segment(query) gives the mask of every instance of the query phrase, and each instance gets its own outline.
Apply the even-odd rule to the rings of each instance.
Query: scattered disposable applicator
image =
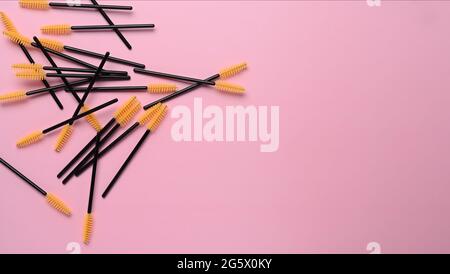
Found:
[[[175,92],[177,88],[178,87],[174,84],[168,83],[151,83],[146,86],[122,86],[96,87],[91,90],[91,92],[119,92],[140,91],[146,91],[149,93],[168,93]],[[86,92],[86,88],[74,88],[73,90],[76,92]]]
[[[13,70],[22,70],[27,71],[25,70],[50,71],[64,71],[82,73],[91,73],[91,74],[95,73],[95,70],[93,69],[82,68],[64,67],[43,66],[42,64],[32,63],[34,64],[22,63],[17,63],[19,64],[14,64],[11,66]],[[100,74],[109,75],[128,75],[128,71],[112,70],[107,70],[103,69]]]
[[[147,129],[133,149],[127,158],[106,188],[102,195],[103,198],[105,198],[117,182],[121,175],[127,167],[133,158],[142,146],[145,141],[151,133],[153,134],[166,115],[167,109],[167,105],[161,104],[163,105],[159,105],[155,113],[147,125]],[[95,166],[97,160],[94,156],[93,165]]]
[[[0,163],[7,167],[10,171],[14,173],[24,181],[27,183],[42,195],[45,196],[48,203],[57,210],[64,214],[64,215],[69,216],[71,215],[71,211],[69,207],[61,200],[53,194],[47,192],[40,187],[35,183],[29,179],[10,164],[7,162],[2,158],[0,158]]]
[[[121,10],[131,10],[134,8],[131,6],[109,5],[101,5],[79,4],[60,3],[56,2],[50,2],[46,0],[19,0],[19,4],[22,8],[35,9],[39,9],[44,10],[42,9],[57,8],[82,9],[96,9],[100,8],[104,9]]]
[[[16,144],[18,148],[22,148],[37,142],[41,140],[44,136],[44,135],[49,133],[74,121],[82,118],[86,116],[104,108],[117,102],[119,100],[116,98],[114,99],[109,101],[91,109],[87,111],[72,117],[72,118],[65,120],[52,126],[41,131],[36,131],[20,139]]]
[[[154,24],[134,24],[112,25],[78,25],[72,26],[68,24],[57,24],[55,25],[50,25],[42,26],[41,29],[42,33],[46,34],[61,35],[66,35],[70,34],[74,31],[95,30],[99,30],[99,31],[103,30],[122,29],[151,29],[155,27]]]

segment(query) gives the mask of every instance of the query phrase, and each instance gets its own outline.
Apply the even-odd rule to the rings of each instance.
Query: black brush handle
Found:
[[[142,74],[161,77],[171,79],[179,80],[197,83],[200,83],[208,85],[215,85],[215,82],[190,77],[177,75],[160,72],[147,70],[138,68],[134,68],[134,72],[141,74]]]
[[[121,10],[131,10],[134,8],[131,6],[109,5],[97,5],[83,4],[79,4],[73,5],[75,4],[61,3],[51,2],[50,1],[49,6],[53,7],[62,8],[68,8],[79,9],[77,8],[84,9],[96,9],[100,8],[102,9]]]
[[[95,70],[93,69],[74,68],[64,67],[60,67],[56,68],[51,66],[43,66],[43,69],[49,71],[54,71],[56,70],[73,72],[88,73],[95,73]],[[109,70],[102,70],[102,75],[105,74],[124,75],[128,75],[128,73],[127,71]]]
[[[96,141],[96,136],[94,136],[94,138],[89,141],[71,160],[57,175],[57,178],[61,178],[70,168],[71,167],[81,158]],[[97,133],[101,136],[115,123],[115,119],[113,118]]]
[[[45,191],[32,181],[16,169],[2,158],[0,158],[0,163],[1,163],[11,171],[14,173],[24,181],[27,183],[40,193],[45,196],[47,195],[47,192]]]
[[[55,90],[51,89],[48,90],[48,91],[57,105],[62,111],[64,108],[58,97],[56,95]],[[35,64],[35,63],[31,55],[26,47],[20,44],[20,46],[26,57],[31,64]],[[50,88],[50,84],[44,79],[42,82],[46,87],[46,88]],[[28,94],[27,95],[28,97]]]
[[[150,134],[150,130],[146,130],[144,134],[142,136],[139,141],[134,148],[113,178],[111,182],[110,182],[105,190],[102,195],[103,198],[105,198],[117,182],[121,175],[127,167],[133,158],[139,150],[149,135]]]
[[[138,122],[136,122],[113,141],[106,147],[99,152],[99,158],[103,157],[104,155],[110,151],[115,147],[129,135],[140,126]],[[88,167],[92,165],[92,160],[85,164],[81,167],[75,169],[75,175],[78,176],[82,174]]]
[[[149,88],[146,86],[113,86],[111,87],[95,87],[90,91],[93,92],[113,92],[132,91],[138,91],[145,90],[145,91]],[[74,88],[73,90],[76,92],[86,92],[86,88]]]
[[[109,101],[98,106],[69,119],[68,119],[57,124],[42,131],[43,134],[49,133],[50,132],[61,127],[74,121],[82,118],[86,116],[111,105],[119,101],[118,100],[117,98],[114,99]]]
[[[126,46],[129,50],[133,49],[131,45],[120,31],[119,29],[114,29],[114,31]],[[110,25],[114,25],[113,21],[112,21],[103,9],[99,8],[98,9],[98,10],[102,16],[107,22]],[[99,5],[97,1],[95,0],[91,0],[91,2],[95,5]]]
[[[97,165],[98,161],[97,160],[98,152],[99,148],[100,136],[101,135],[97,134],[96,139],[96,143],[94,147],[94,152],[93,165],[91,179],[90,189],[88,203],[88,207],[87,212],[89,215],[92,211],[93,200],[94,194],[95,185],[97,169]]]
[[[203,85],[204,84],[196,83],[187,87],[176,92],[170,94],[164,97],[150,103],[144,106],[144,110],[146,110],[151,107],[159,103],[163,103],[173,99],[179,96],[187,93]],[[217,74],[205,79],[207,81],[212,81],[220,77],[220,76],[221,75]]]
[[[63,53],[62,53],[46,47],[44,47],[47,51],[48,52],[59,57],[67,60],[85,67],[90,68],[96,70],[97,68],[97,67],[93,65],[81,60]],[[35,47],[38,47],[36,43],[32,42],[34,43],[30,43]]]
[[[104,57],[104,55],[102,54],[90,51],[87,50],[65,45],[64,48],[65,50],[80,54],[87,56],[95,57],[100,59]],[[108,61],[130,66],[132,67],[145,68],[145,65],[143,64],[128,60],[111,56],[108,56]]]
[[[75,26],[71,26],[72,31],[73,30],[103,30],[122,29],[138,29],[149,28],[153,28],[156,26],[153,24],[122,24],[120,25],[89,25]]]

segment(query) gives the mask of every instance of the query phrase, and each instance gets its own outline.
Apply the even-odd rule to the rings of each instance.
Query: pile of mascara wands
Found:
[[[0,12],[1,20],[4,26],[3,35],[10,40],[23,52],[26,62],[11,65],[16,77],[28,80],[41,81],[44,87],[33,90],[18,90],[0,94],[0,103],[15,103],[19,101],[28,100],[40,95],[49,95],[60,109],[64,108],[58,97],[60,91],[64,91],[75,100],[76,106],[72,115],[50,126],[35,131],[18,140],[16,144],[19,149],[36,143],[52,131],[60,130],[53,146],[55,151],[60,152],[69,141],[77,123],[82,117],[91,125],[94,131],[92,139],[58,172],[57,177],[65,184],[89,169],[92,171],[87,210],[83,230],[83,243],[88,244],[91,238],[93,223],[93,204],[97,165],[98,161],[139,128],[144,127],[142,136],[102,193],[102,197],[106,198],[145,141],[155,132],[167,113],[167,102],[201,87],[211,87],[217,90],[234,94],[242,94],[246,91],[242,86],[224,81],[246,69],[246,63],[241,63],[227,67],[205,79],[202,79],[156,71],[145,70],[145,64],[113,56],[107,51],[101,53],[64,44],[59,41],[47,38],[27,37],[18,30],[11,19],[4,12]],[[113,31],[129,49],[133,48],[122,32],[122,29],[153,28],[155,24],[114,24],[106,12],[108,10],[132,10],[132,6],[102,5],[95,0],[91,0],[90,4],[72,4],[52,2],[45,0],[18,0],[21,8],[39,9],[62,8],[78,10],[96,9],[106,21],[108,25],[93,25],[77,26],[62,24],[44,26],[40,29],[44,34],[65,35],[76,31],[80,32],[84,30]],[[132,91],[166,95],[143,106],[136,96],[131,97],[120,105],[112,114],[111,119],[103,126],[94,113],[117,103],[118,99],[114,98],[92,108],[87,105],[88,95],[100,92],[105,93],[114,93],[123,91],[128,93]],[[110,61],[128,67],[132,67],[135,73],[190,83],[187,87],[180,89],[171,82],[147,83],[137,86],[116,85],[117,82],[131,80],[127,70],[109,70],[105,67]],[[48,193],[1,157],[0,162],[45,197],[49,204],[67,216],[71,216],[71,209],[53,194]],[[49,63],[39,64],[33,60],[33,54],[42,54]],[[83,60],[82,56],[96,57],[99,61],[96,65]],[[55,59],[61,59],[74,65],[67,67],[58,66]],[[97,81],[111,82],[110,86],[95,87]],[[47,81],[53,78],[61,83],[52,85]],[[114,138],[115,132],[124,127],[123,133]],[[143,110],[134,123],[129,125],[142,108]]]

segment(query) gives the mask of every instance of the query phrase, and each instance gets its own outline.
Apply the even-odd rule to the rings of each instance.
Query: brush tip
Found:
[[[87,245],[90,243],[92,234],[93,226],[93,217],[92,213],[87,213],[85,216],[83,230],[83,242],[86,246]]]
[[[30,145],[35,143],[39,141],[43,138],[44,134],[40,131],[36,131],[22,138],[18,141],[17,140],[16,146],[19,148],[23,148]]]
[[[66,35],[71,33],[71,26],[67,24],[58,24],[56,25],[46,25],[41,27],[41,29],[42,33],[47,34],[62,35]]]
[[[47,202],[54,208],[60,212],[67,216],[71,216],[71,209],[60,199],[56,196],[50,193],[47,193],[46,198]]]

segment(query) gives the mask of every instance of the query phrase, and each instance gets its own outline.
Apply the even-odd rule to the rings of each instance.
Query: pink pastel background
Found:
[[[100,161],[96,197],[94,204],[95,226],[92,243],[81,248],[84,253],[368,253],[366,247],[369,242],[378,242],[383,253],[450,252],[449,221],[450,199],[450,76],[450,3],[443,1],[382,1],[381,7],[369,7],[365,1],[197,1],[113,1],[117,3],[133,3],[134,12],[109,12],[114,23],[156,23],[155,31],[128,31],[124,33],[135,49],[128,51],[114,33],[78,33],[58,38],[67,44],[100,52],[111,51],[112,55],[142,62],[150,69],[206,78],[226,66],[243,61],[248,61],[249,69],[231,81],[245,85],[247,93],[244,97],[224,96],[206,87],[169,103],[170,108],[179,105],[193,106],[193,97],[203,97],[203,105],[280,105],[280,147],[276,153],[260,153],[258,142],[173,142],[169,131],[175,120],[169,117],[154,136],[150,138],[106,200],[99,198],[101,193],[142,133],[142,128],[108,156]],[[81,242],[82,222],[86,208],[90,176],[89,172],[63,186],[55,175],[73,155],[93,136],[94,132],[85,122],[78,122],[73,138],[61,154],[52,151],[55,133],[36,145],[18,151],[14,141],[30,131],[43,128],[70,116],[75,106],[74,98],[60,91],[59,96],[67,108],[60,112],[49,96],[40,96],[16,105],[0,106],[1,128],[1,155],[47,190],[57,194],[73,207],[74,214],[69,220],[48,207],[42,197],[4,168],[0,166],[0,253],[68,253],[65,246],[70,242]],[[39,26],[52,23],[105,24],[104,19],[95,12],[53,10],[41,11],[20,9],[15,1],[1,1],[1,9],[11,17],[20,31],[29,36],[39,34]],[[9,68],[12,63],[27,62],[20,49],[5,39],[0,39],[1,92],[42,87],[42,84],[16,79]],[[107,69],[128,69],[134,79],[122,85],[142,85],[155,79],[133,74],[131,68],[108,62]],[[94,106],[113,98],[116,94],[94,94],[88,98],[89,105]],[[139,93],[140,102],[148,103],[158,96]],[[111,108],[98,115],[104,124],[112,116]],[[34,48],[31,53],[40,63],[45,61]],[[61,66],[70,64],[54,58]],[[120,93],[121,102],[129,96]],[[97,64],[97,59],[83,58]]]

